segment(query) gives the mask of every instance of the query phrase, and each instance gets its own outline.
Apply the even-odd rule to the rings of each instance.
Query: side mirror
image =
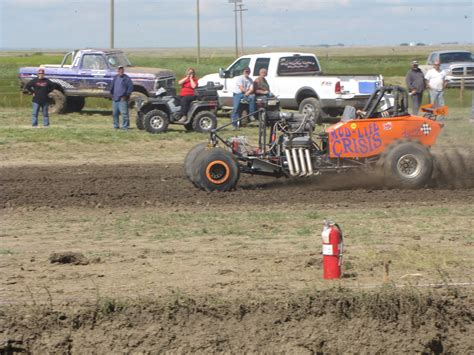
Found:
[[[226,75],[227,73],[224,68],[219,68],[219,76],[220,78],[224,78],[228,77]]]

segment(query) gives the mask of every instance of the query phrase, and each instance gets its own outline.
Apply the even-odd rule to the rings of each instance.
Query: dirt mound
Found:
[[[3,321],[0,326],[4,339],[3,353],[14,347],[19,351],[37,353],[150,353],[160,351],[178,353],[214,353],[219,352],[242,353],[248,352],[289,353],[384,353],[388,350],[392,353],[468,353],[474,350],[474,344],[469,334],[473,334],[474,304],[472,298],[462,294],[456,289],[428,292],[412,289],[397,289],[389,287],[371,292],[342,289],[322,291],[296,295],[291,298],[278,297],[265,300],[226,300],[213,298],[195,299],[177,294],[167,299],[138,301],[102,299],[94,305],[70,306],[11,306],[0,310]]]

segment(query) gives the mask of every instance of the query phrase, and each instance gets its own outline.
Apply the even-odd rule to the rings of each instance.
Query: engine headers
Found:
[[[286,159],[288,164],[288,168],[291,176],[309,176],[313,175],[313,167],[310,153],[311,141],[310,136],[303,136],[301,137],[296,137],[290,140],[284,141],[285,153]]]

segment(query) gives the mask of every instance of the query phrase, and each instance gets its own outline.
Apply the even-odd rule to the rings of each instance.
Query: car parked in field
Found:
[[[59,88],[51,93],[52,104],[50,110],[51,112],[62,113],[69,111],[80,111],[84,106],[86,97],[97,97],[110,98],[110,89],[112,81],[119,66],[124,66],[126,74],[131,78],[134,87],[131,99],[132,104],[138,99],[145,100],[149,97],[154,97],[157,91],[163,88],[167,90],[174,90],[175,74],[171,71],[166,69],[138,67],[132,66],[125,53],[119,50],[108,50],[84,49],[66,53],[60,64],[44,64],[39,66],[45,70],[46,77],[57,84]],[[23,89],[27,82],[36,77],[39,67],[23,67],[18,70],[21,89]]]
[[[220,107],[228,109],[232,107],[232,101],[233,91],[237,77],[241,75],[243,68],[251,67],[251,74],[253,78],[257,77],[260,69],[265,68],[268,73],[266,78],[273,94],[279,98],[281,107],[289,109],[299,109],[300,112],[314,114],[319,123],[325,115],[336,116],[342,114],[345,105],[351,105],[357,108],[362,108],[372,93],[383,84],[383,77],[379,75],[325,75],[317,57],[311,53],[299,53],[277,52],[247,55],[237,58],[227,69],[220,69],[219,73],[210,74],[200,78],[200,85],[211,81],[218,85],[223,85],[223,89],[218,92]]]
[[[448,83],[448,87],[460,87],[463,80],[465,87],[474,87],[474,55],[470,51],[462,50],[444,50],[442,51],[436,51],[431,53],[428,57],[426,65],[419,67],[425,72],[433,66],[434,62],[439,61],[441,65],[440,68],[446,72],[446,79]]]

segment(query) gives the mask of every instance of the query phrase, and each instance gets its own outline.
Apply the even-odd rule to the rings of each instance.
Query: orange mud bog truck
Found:
[[[245,137],[239,136],[225,140],[220,134],[226,125],[211,131],[209,142],[197,145],[189,151],[185,159],[185,172],[190,181],[198,188],[208,191],[228,191],[234,189],[241,173],[279,177],[306,177],[332,171],[344,171],[367,168],[380,172],[385,185],[390,187],[411,188],[423,187],[431,178],[434,162],[429,148],[435,143],[443,124],[436,120],[447,114],[447,107],[432,108],[430,104],[422,107],[423,116],[416,116],[408,114],[408,94],[404,88],[397,86],[385,86],[377,89],[370,97],[362,111],[357,111],[354,107],[346,106],[340,122],[327,127],[324,132],[317,134],[313,132],[316,124],[312,116],[295,113],[287,113],[265,109],[271,103],[260,101],[258,111],[259,123],[258,146],[252,147]]]

